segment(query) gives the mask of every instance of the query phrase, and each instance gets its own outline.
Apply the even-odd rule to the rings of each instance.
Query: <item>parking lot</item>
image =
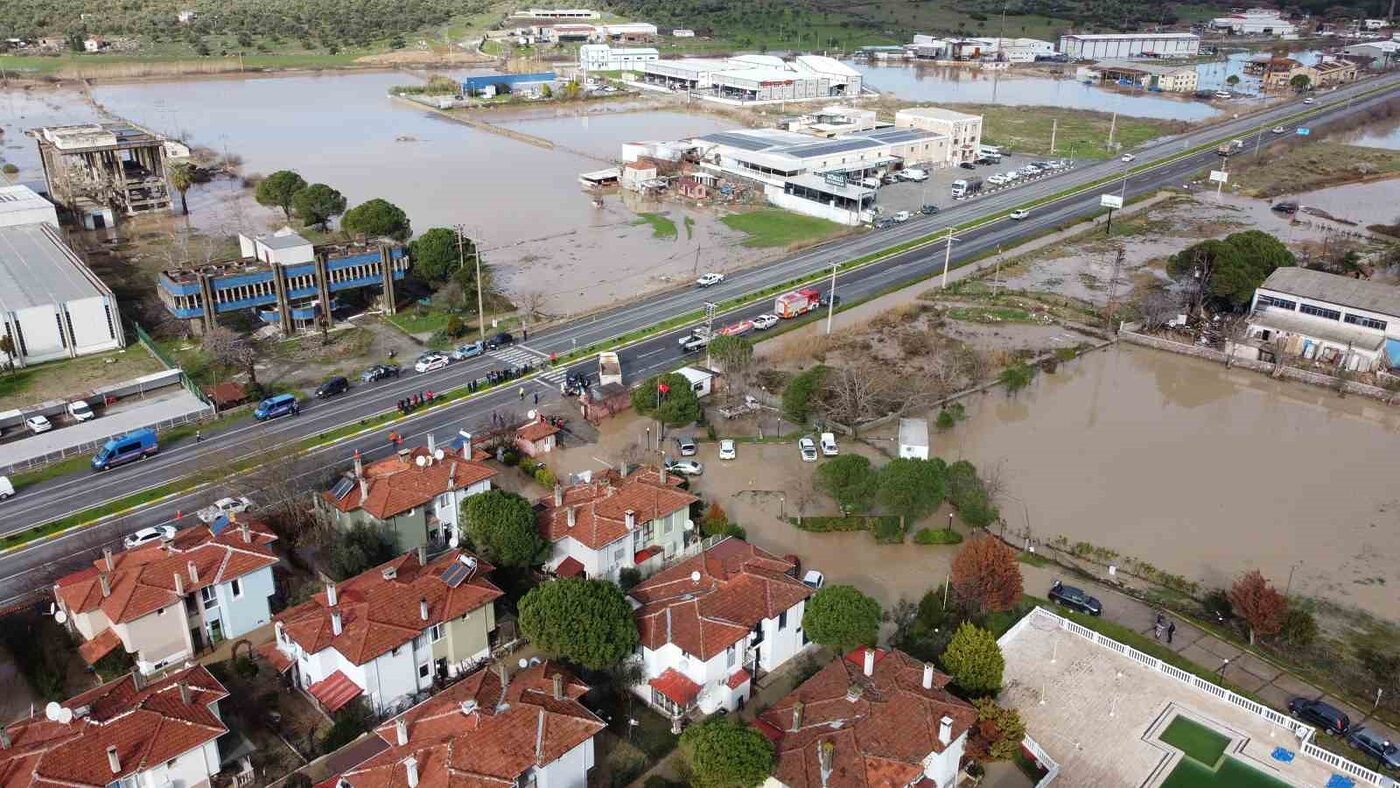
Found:
[[[902,181],[880,187],[877,192],[877,206],[882,216],[891,216],[900,211],[907,211],[917,216],[922,205],[931,204],[943,210],[958,202],[951,197],[951,186],[954,180],[976,177],[983,179],[982,195],[994,193],[1071,171],[1069,167],[1053,173],[1045,173],[1032,177],[1019,179],[1012,184],[998,186],[987,183],[987,179],[994,174],[1017,170],[1035,161],[1042,161],[1046,159],[1022,155],[1006,155],[997,165],[978,165],[975,170],[953,167],[926,170],[930,178],[921,182]]]

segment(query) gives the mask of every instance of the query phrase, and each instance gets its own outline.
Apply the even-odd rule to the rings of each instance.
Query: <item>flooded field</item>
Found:
[[[1372,122],[1356,130],[1328,136],[1337,141],[1360,146],[1400,150],[1400,118]]]

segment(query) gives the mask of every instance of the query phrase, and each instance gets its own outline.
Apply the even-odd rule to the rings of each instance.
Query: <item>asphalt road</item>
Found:
[[[101,474],[77,473],[36,484],[0,506],[0,533],[14,532],[244,456],[277,448],[394,408],[399,399],[424,390],[445,391],[486,375],[487,371],[598,343],[697,309],[703,301],[721,302],[805,275],[817,276],[835,263],[866,255],[956,224],[1005,214],[1015,206],[1181,153],[1186,149],[1221,139],[1246,138],[1245,155],[1251,154],[1257,128],[1265,141],[1274,136],[1268,129],[1285,116],[1309,108],[1320,112],[1305,123],[1314,128],[1395,98],[1400,74],[1323,94],[1311,108],[1292,102],[1246,118],[1158,141],[1134,151],[1136,162],[1102,161],[1017,188],[962,202],[933,217],[921,217],[902,225],[827,244],[773,263],[730,275],[719,285],[704,290],[688,289],[662,293],[530,335],[528,342],[506,352],[454,364],[443,370],[360,386],[332,400],[308,402],[300,415],[266,423],[247,423],[216,433],[200,444],[178,444],[147,460]],[[0,602],[47,586],[56,577],[83,565],[124,534],[147,525],[175,521],[177,512],[189,514],[225,492],[222,486],[178,496],[72,534],[40,542],[0,557]],[[558,396],[560,370],[398,422],[354,439],[310,453],[310,462],[319,468],[309,475],[328,477],[358,449],[369,459],[389,453],[388,432],[397,431],[408,445],[421,444],[430,432],[445,441],[461,429],[476,431],[496,410],[522,410],[517,387],[524,386],[529,402],[537,391],[543,401]],[[1099,192],[1121,192],[1128,198],[1185,182],[1220,160],[1208,150],[1081,196],[1065,198],[1034,208],[1025,220],[1002,219],[959,234],[951,255],[955,264],[1100,211]],[[942,272],[945,248],[941,243],[909,251],[837,276],[837,293],[848,303]],[[635,344],[620,352],[628,382],[684,364],[677,340],[689,331],[688,326]],[[716,326],[771,310],[770,302],[717,315]],[[1385,93],[1353,102],[1348,96],[1385,84]],[[595,360],[575,363],[570,370],[596,374]],[[974,265],[952,271],[951,279],[972,274]],[[829,278],[817,287],[825,293]]]

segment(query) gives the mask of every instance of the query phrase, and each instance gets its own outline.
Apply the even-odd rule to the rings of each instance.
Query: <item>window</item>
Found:
[[[1331,320],[1341,320],[1341,314],[1339,311],[1305,303],[1299,306],[1299,312]]]
[[[733,668],[737,661],[737,645],[731,645],[726,652],[726,664],[728,668]]]
[[[241,578],[234,578],[230,583],[230,589],[233,598],[238,598],[242,596]]]
[[[1296,302],[1274,296],[1264,295],[1262,294],[1258,296],[1257,303],[1259,307],[1273,307],[1292,311],[1296,309]]]
[[[207,586],[200,589],[200,599],[203,605],[204,609],[211,609],[217,606],[217,598],[214,592],[214,587]]]
[[[1383,331],[1387,328],[1388,322],[1368,317],[1349,313],[1344,316],[1344,322],[1351,324]]]
[[[430,663],[424,663],[418,667],[418,674],[420,679],[425,679],[429,677],[431,667]]]
[[[623,547],[619,547],[614,554],[614,562],[621,562],[623,558],[625,549]]]
[[[778,629],[782,630],[786,628],[787,620],[787,611],[782,611],[779,616],[778,623]]]
[[[430,641],[435,643],[441,640],[444,636],[444,628],[442,624],[436,624],[431,627],[429,631],[430,633]]]

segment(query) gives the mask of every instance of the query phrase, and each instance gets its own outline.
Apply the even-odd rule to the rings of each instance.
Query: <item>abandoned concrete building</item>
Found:
[[[116,214],[127,216],[170,209],[171,200],[167,182],[166,140],[160,135],[130,123],[109,122],[30,129],[27,134],[37,142],[50,198],[69,212],[78,223],[90,230],[112,225]]]

